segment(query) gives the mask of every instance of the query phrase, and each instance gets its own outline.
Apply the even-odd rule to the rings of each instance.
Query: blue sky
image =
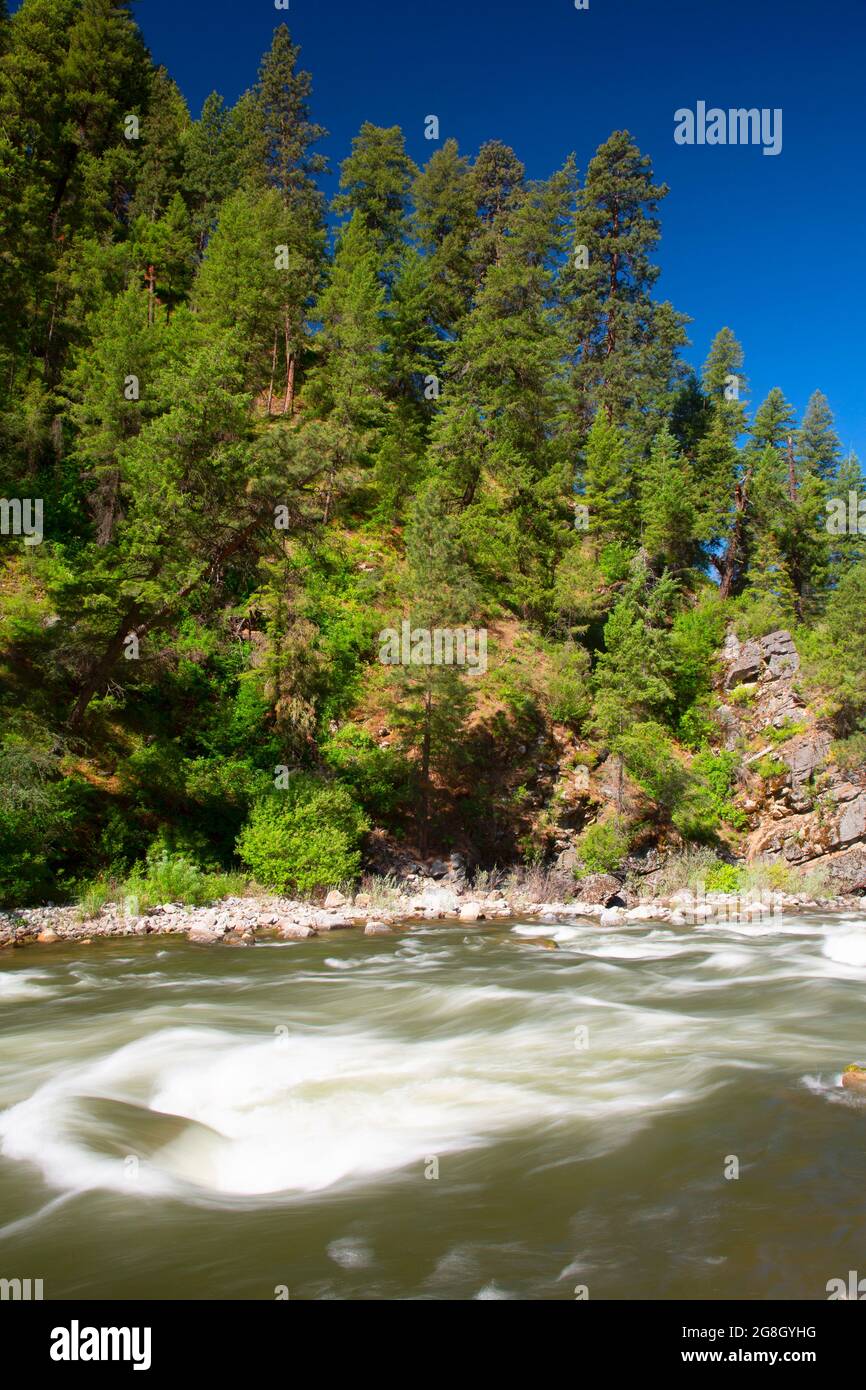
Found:
[[[582,175],[597,145],[615,128],[629,128],[671,191],[663,206],[659,293],[691,316],[689,359],[699,365],[717,329],[727,323],[744,344],[753,403],[779,384],[800,413],[816,386],[828,394],[843,444],[866,458],[866,409],[862,344],[866,311],[862,259],[866,245],[866,81],[866,4],[859,0],[590,0],[589,11],[577,11],[572,0],[293,0],[286,12],[269,0],[142,0],[133,8],[155,59],[167,65],[197,116],[206,93],[216,88],[231,102],[251,83],[275,25],[286,21],[314,78],[313,115],[332,132],[322,147],[336,171],[362,121],[403,126],[410,154],[422,163],[435,147],[423,137],[425,115],[438,114],[443,139],[454,135],[465,154],[494,136],[513,146],[532,177],[546,176],[573,150]],[[783,150],[777,157],[765,157],[759,147],[678,146],[673,139],[674,111],[700,100],[711,106],[783,108]]]

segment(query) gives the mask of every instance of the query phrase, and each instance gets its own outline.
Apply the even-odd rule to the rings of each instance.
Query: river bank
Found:
[[[654,922],[677,926],[760,921],[801,912],[842,913],[866,909],[866,899],[857,894],[818,899],[809,895],[767,890],[738,894],[681,890],[668,896],[637,898],[618,890],[616,882],[600,874],[589,883],[588,896],[565,901],[537,901],[530,892],[476,891],[471,887],[444,887],[433,881],[419,891],[401,892],[389,887],[348,896],[333,890],[320,903],[268,895],[229,897],[208,906],[188,907],[181,903],[164,903],[139,914],[123,904],[108,903],[95,916],[83,917],[78,907],[45,905],[0,913],[0,948],[71,941],[87,944],[98,938],[184,935],[195,944],[253,945],[260,938],[304,939],[339,930],[356,929],[373,936],[411,928],[413,923],[454,920],[468,925],[500,919],[532,917],[542,923],[586,919],[602,929]]]

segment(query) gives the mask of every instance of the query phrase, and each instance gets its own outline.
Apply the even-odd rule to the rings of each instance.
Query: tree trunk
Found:
[[[285,317],[285,348],[286,370],[286,386],[283,407],[283,415],[289,414],[293,412],[295,370],[295,356],[290,346],[290,328],[288,316]]]
[[[431,740],[431,722],[432,700],[431,690],[428,686],[425,692],[424,703],[424,728],[422,746],[421,772],[420,815],[419,845],[422,856],[427,856],[429,833],[429,807]]]
[[[278,340],[278,327],[275,325],[270,380],[267,401],[267,414],[270,418],[273,398]]]
[[[788,484],[788,489],[789,499],[792,503],[796,503],[797,497],[797,487],[793,441],[793,436],[789,434],[787,442]]]
[[[733,528],[725,553],[720,572],[720,597],[725,600],[731,596],[736,574],[742,543],[745,514],[748,503],[748,488],[751,478],[751,468],[741,483],[736,483],[734,492],[735,514]]]

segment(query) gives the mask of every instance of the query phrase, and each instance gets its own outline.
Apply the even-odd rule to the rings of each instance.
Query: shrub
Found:
[[[778,745],[806,731],[809,725],[804,721],[796,722],[788,721],[780,727],[771,726],[764,730],[762,736],[766,736],[774,746]]]
[[[597,822],[586,829],[577,840],[576,847],[581,863],[575,870],[575,876],[579,878],[589,873],[610,873],[619,866],[628,852],[630,840],[627,829],[622,821],[616,818]]]
[[[706,846],[689,846],[684,849],[668,854],[661,869],[654,874],[650,885],[653,895],[660,897],[668,896],[684,888],[695,888],[706,881],[707,877],[721,862],[714,850]],[[638,893],[645,893],[647,885],[639,876],[629,880],[629,886]]]
[[[191,906],[203,906],[224,897],[242,892],[246,886],[245,877],[235,874],[208,873],[183,855],[163,852],[149,858],[144,866],[136,865],[121,888],[119,896],[133,901],[138,912],[145,912],[155,905],[170,902],[179,902]]]
[[[842,771],[851,771],[866,764],[866,732],[856,732],[847,738],[834,743],[831,750],[831,754]]]
[[[281,892],[294,891],[307,893],[357,878],[360,867],[360,840],[369,823],[347,789],[336,784],[326,784],[306,774],[294,774],[285,791],[275,791],[256,804],[237,841],[238,854],[262,884]]]
[[[401,751],[390,747],[380,748],[367,730],[348,724],[338,730],[322,748],[323,758],[350,790],[356,799],[377,820],[386,819],[394,815],[409,799],[412,782],[412,768]]]
[[[744,829],[748,822],[744,812],[733,804],[731,797],[738,759],[735,753],[727,751],[716,753],[706,750],[695,757],[692,763],[692,774],[703,783],[708,793],[713,814],[720,820],[739,830]]]
[[[718,862],[707,873],[704,881],[704,885],[707,892],[738,893],[743,885],[743,875],[740,868],[728,863]]]
[[[769,779],[779,777],[787,774],[789,770],[786,764],[780,760],[769,756],[765,756],[756,765],[755,770],[760,777],[764,779]]]
[[[737,706],[747,706],[753,703],[756,695],[757,688],[756,684],[742,683],[734,687],[727,695],[727,703]]]
[[[242,894],[248,885],[244,875],[206,872],[200,866],[184,856],[163,850],[155,850],[150,853],[146,862],[136,865],[125,879],[115,880],[103,876],[81,886],[77,895],[78,916],[83,919],[96,916],[107,902],[124,902],[133,914],[146,913],[159,904],[180,902],[188,906],[204,906],[225,897]]]

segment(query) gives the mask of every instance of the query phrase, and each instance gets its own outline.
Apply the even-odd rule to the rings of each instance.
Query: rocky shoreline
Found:
[[[386,904],[374,894],[359,892],[350,897],[332,890],[321,904],[278,897],[231,897],[206,907],[189,908],[179,903],[167,903],[135,917],[126,913],[120,904],[108,904],[95,916],[83,920],[78,908],[47,906],[0,913],[0,948],[75,941],[85,945],[102,938],[183,935],[193,944],[253,945],[258,937],[300,941],[340,929],[359,929],[369,936],[388,935],[397,927],[428,921],[452,921],[469,925],[501,919],[531,918],[547,925],[582,917],[605,929],[649,922],[691,927],[712,921],[750,923],[803,911],[830,913],[866,910],[866,898],[856,895],[822,898],[772,891],[739,895],[714,892],[697,895],[686,888],[666,897],[640,899],[630,904],[616,892],[616,883],[600,874],[580,885],[588,896],[565,902],[536,901],[519,892],[506,896],[501,891],[475,892],[471,887],[447,888],[432,880],[418,891],[390,894]]]

